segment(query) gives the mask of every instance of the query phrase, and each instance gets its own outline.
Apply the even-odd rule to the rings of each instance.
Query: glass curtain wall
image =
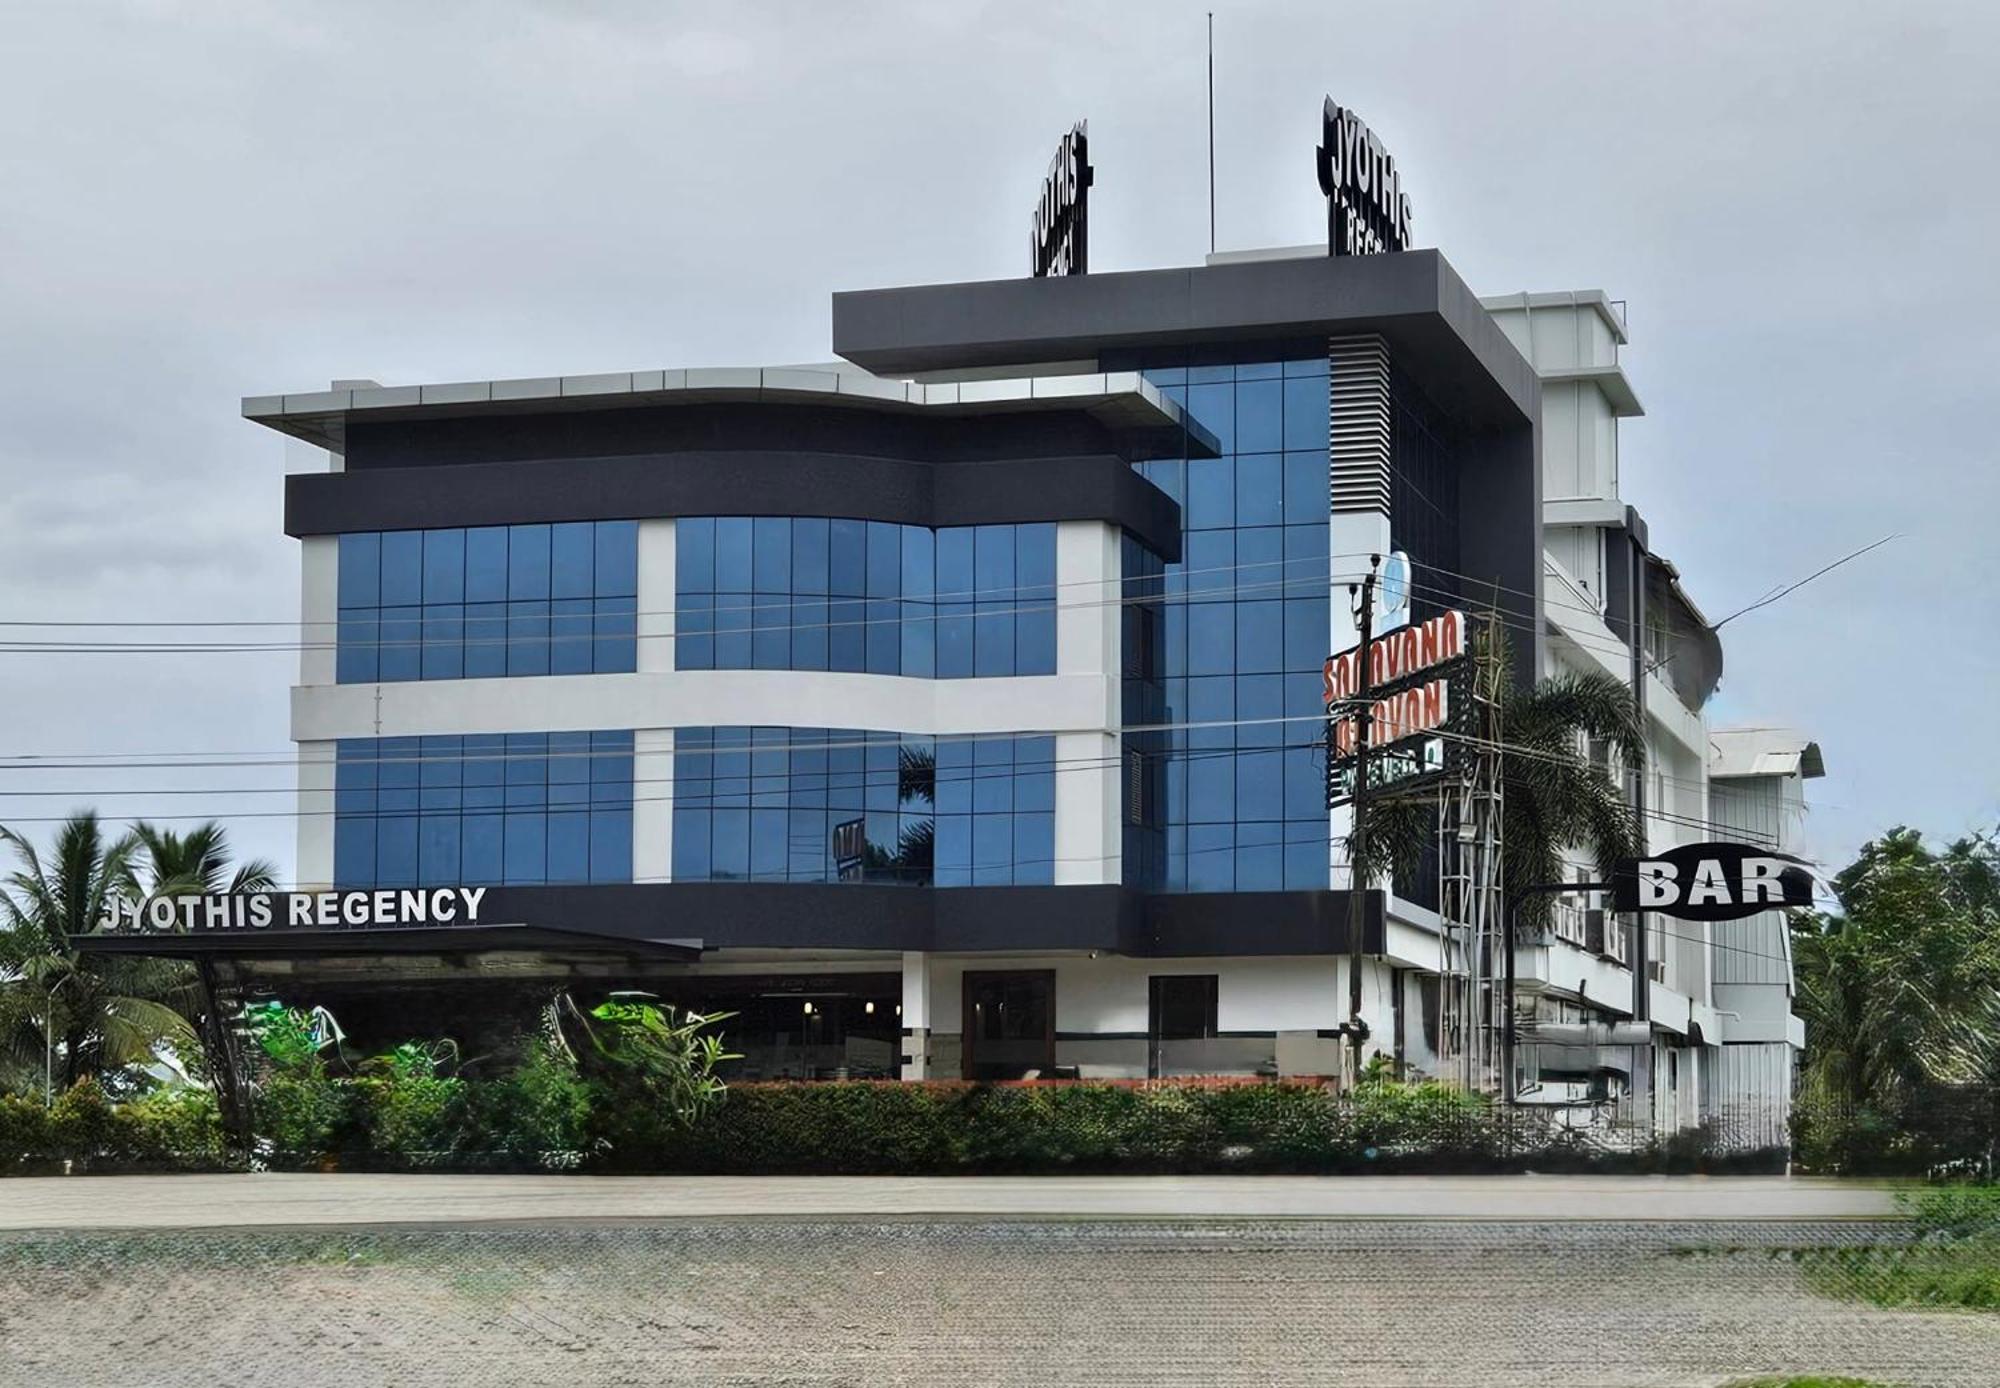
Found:
[[[1183,558],[1163,572],[1165,721],[1176,725],[1163,750],[1164,889],[1184,891],[1238,891],[1325,888],[1329,882],[1320,680],[1329,640],[1329,414],[1327,346],[1323,340],[1254,348],[1217,361],[1215,353],[1146,354],[1104,364],[1107,370],[1137,369],[1219,438],[1221,457],[1166,456],[1135,465],[1183,506]]]
[[[637,522],[629,520],[341,534],[339,538],[336,679],[341,683],[626,672],[636,669]]]
[[[1055,667],[1055,525],[1050,523],[941,528],[822,518],[683,517],[676,526],[676,668],[822,670],[943,678],[1054,674]]]
[[[628,731],[447,736],[341,740],[337,745],[334,882],[342,888],[628,882],[632,881],[633,735]]]
[[[795,882],[866,881],[942,887],[1044,885],[1053,881],[1055,741],[1047,736],[946,739],[842,729],[720,727],[679,729],[674,738],[673,880]]]

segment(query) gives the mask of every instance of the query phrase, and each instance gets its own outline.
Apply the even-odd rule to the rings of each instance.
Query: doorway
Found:
[[[967,971],[963,976],[963,1028],[962,1073],[966,1080],[1006,1080],[1023,1078],[1034,1072],[1046,1074],[1054,1065],[1054,1005],[1055,973],[1051,970]]]

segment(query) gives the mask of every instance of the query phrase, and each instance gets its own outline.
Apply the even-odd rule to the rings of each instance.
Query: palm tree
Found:
[[[133,860],[141,841],[130,833],[108,841],[94,812],[75,814],[57,830],[46,859],[26,837],[0,826],[0,840],[12,849],[18,866],[0,881],[0,1045],[16,1072],[32,1066],[49,1085],[73,1086],[80,1079],[152,1060],[162,1043],[189,1054],[197,1047],[186,1012],[192,1001],[192,977],[184,964],[134,956],[85,956],[76,948],[76,938],[96,928],[112,898],[131,887]]]
[[[198,826],[184,835],[142,822],[134,825],[133,836],[144,850],[144,878],[135,873],[129,883],[139,898],[156,895],[239,894],[274,890],[276,883],[276,868],[266,860],[254,859],[238,864],[232,872],[226,831],[213,821]]]
[[[1563,880],[1564,852],[1582,850],[1597,862],[1601,881],[1615,860],[1636,855],[1642,841],[1636,814],[1621,790],[1588,751],[1594,743],[1620,763],[1636,757],[1644,745],[1642,726],[1633,694],[1621,681],[1600,673],[1555,675],[1523,691],[1510,684],[1504,641],[1490,623],[1474,642],[1474,678],[1495,707],[1502,796],[1501,845],[1503,883],[1508,892]],[[1398,797],[1392,789],[1371,801],[1358,856],[1365,877],[1376,878],[1391,870],[1412,875],[1436,829],[1436,801],[1432,793]],[[1552,900],[1544,894],[1518,897],[1515,925],[1520,931],[1547,927]]]

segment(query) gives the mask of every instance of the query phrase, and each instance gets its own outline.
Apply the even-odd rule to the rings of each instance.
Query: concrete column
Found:
[[[337,681],[336,653],[338,582],[338,536],[309,536],[300,541],[301,565],[301,607],[299,684],[303,685],[331,685]]]
[[[1055,738],[1056,759],[1053,881],[1058,885],[1117,883],[1122,880],[1121,722],[1122,551],[1118,528],[1094,521],[1070,521],[1057,524],[1057,674],[1096,677],[1103,685],[1103,730],[1062,733]]]
[[[929,965],[927,952],[912,951],[902,954],[902,1026],[900,1079],[919,1082],[929,1078],[929,1046],[931,1023]]]
[[[634,784],[632,864],[635,883],[662,883],[672,881],[673,760],[674,730],[653,728],[634,730]]]
[[[332,741],[306,741],[296,744],[299,761],[298,822],[294,886],[300,890],[319,890],[333,886],[334,872],[336,743]]]
[[[646,519],[639,522],[637,558],[637,668],[638,672],[671,672],[674,668],[673,616],[675,607],[676,558],[676,532],[674,519]]]

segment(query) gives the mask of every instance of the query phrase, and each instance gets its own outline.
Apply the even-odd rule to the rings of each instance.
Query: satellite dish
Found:
[[[1391,553],[1383,564],[1377,584],[1374,624],[1377,633],[1392,630],[1407,624],[1410,614],[1411,562],[1406,552],[1398,550]]]

